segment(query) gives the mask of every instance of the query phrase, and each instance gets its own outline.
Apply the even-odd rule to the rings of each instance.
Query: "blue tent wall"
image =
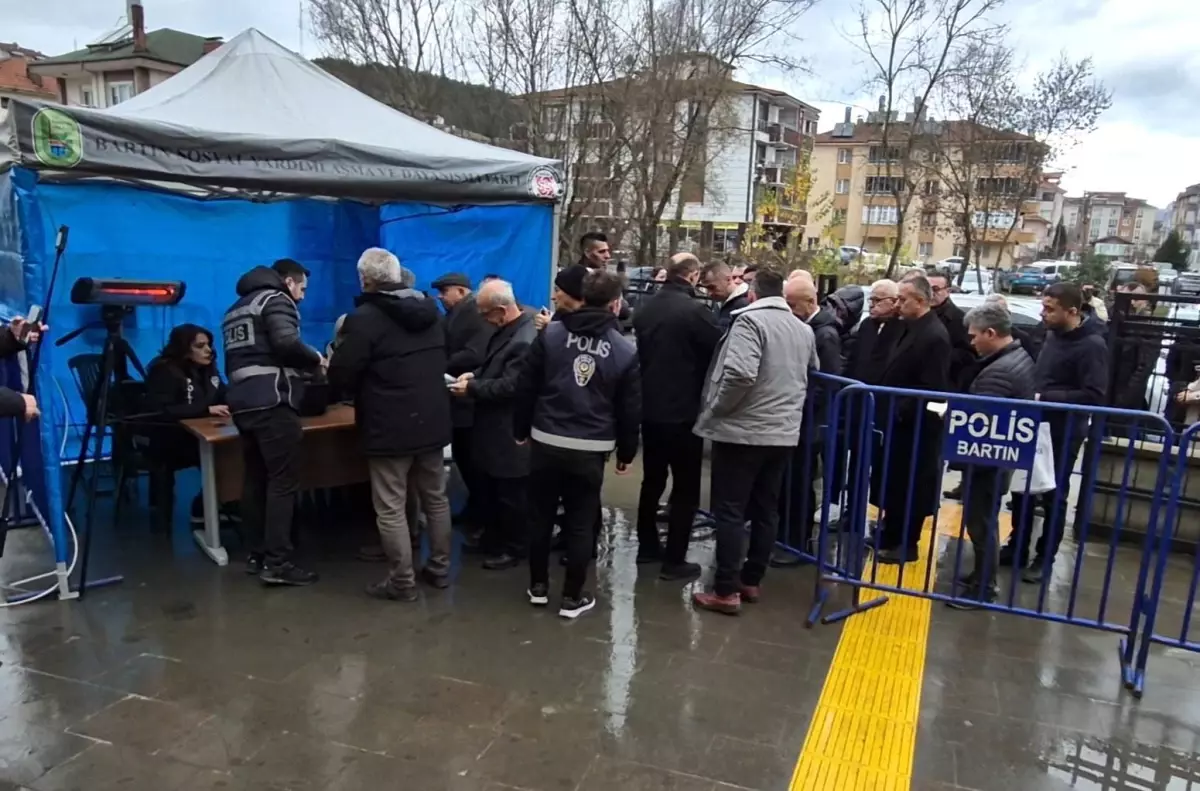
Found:
[[[464,272],[476,282],[489,272],[509,279],[522,303],[548,305],[553,215],[552,206],[529,205],[447,208],[418,204],[391,204],[381,208],[353,202],[306,199],[261,203],[235,199],[202,199],[114,184],[40,184],[35,173],[18,167],[0,175],[0,322],[45,301],[54,259],[55,236],[59,225],[70,226],[70,237],[49,309],[50,341],[100,316],[98,307],[71,305],[69,289],[76,278],[90,276],[186,281],[185,300],[172,308],[140,308],[125,321],[124,334],[145,364],[159,351],[172,327],[187,321],[218,330],[221,315],[235,297],[235,281],[247,270],[285,256],[297,259],[314,272],[302,311],[303,334],[308,342],[319,347],[329,341],[336,316],[351,309],[359,288],[355,264],[363,248],[379,245],[396,252],[425,289],[440,273]],[[104,338],[103,329],[89,330],[64,347],[43,344],[39,369],[40,443],[30,442],[22,458],[37,503],[55,539],[57,561],[67,560],[59,461],[77,455],[79,435],[69,424],[82,425],[87,415],[66,362],[76,354],[99,352]],[[13,428],[0,425],[0,443],[7,443]]]
[[[54,229],[65,224],[72,230],[50,310],[54,338],[99,317],[98,307],[70,305],[69,288],[76,278],[84,276],[182,280],[188,285],[182,303],[170,308],[139,308],[125,321],[125,335],[144,364],[159,351],[172,327],[188,321],[218,331],[221,315],[234,299],[237,279],[248,270],[281,257],[294,257],[312,270],[311,285],[302,310],[304,337],[318,347],[329,341],[336,316],[350,306],[359,289],[355,264],[363,248],[377,243],[378,209],[364,204],[303,199],[263,204],[234,199],[204,200],[116,185],[26,185],[18,179],[17,195],[23,200],[22,224],[32,241],[25,257],[25,271],[48,279],[53,260]],[[99,351],[105,331],[97,327],[55,351],[52,372],[66,395],[72,422],[83,423],[85,410],[66,363],[71,356]]]
[[[380,245],[399,255],[404,265],[416,272],[418,287],[425,289],[440,275],[451,272],[465,273],[476,286],[485,274],[495,273],[512,282],[517,298],[524,304],[536,307],[549,306],[551,272],[550,267],[554,208],[550,205],[509,205],[448,208],[416,204],[388,204],[381,208]]]

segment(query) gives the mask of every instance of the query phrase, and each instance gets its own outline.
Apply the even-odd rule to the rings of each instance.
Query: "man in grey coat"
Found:
[[[712,442],[711,507],[715,521],[717,570],[712,591],[693,594],[695,606],[732,615],[740,612],[741,601],[756,602],[777,532],[779,496],[788,459],[799,440],[809,370],[816,353],[813,331],[806,323],[796,320],[783,296],[783,276],[771,270],[759,270],[750,292],[752,303],[733,314],[732,324],[713,358],[706,380],[694,433]],[[752,521],[748,550],[743,531],[748,515]]]
[[[1032,399],[1034,395],[1034,360],[1014,337],[1010,313],[1003,305],[986,303],[966,314],[965,322],[972,346],[980,357],[966,372],[967,392],[974,395],[1014,399]],[[963,474],[964,513],[967,531],[973,547],[974,569],[960,581],[959,600],[949,604],[958,609],[973,609],[996,600],[996,579],[999,568],[999,514],[1000,501],[1009,484],[1009,472],[999,467],[968,465]]]

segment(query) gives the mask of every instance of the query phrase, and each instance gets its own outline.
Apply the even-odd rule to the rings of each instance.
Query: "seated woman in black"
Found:
[[[231,415],[225,403],[225,386],[218,373],[213,346],[213,334],[208,330],[195,324],[183,324],[172,329],[167,344],[149,366],[146,378],[147,406],[165,419],[150,432],[150,455],[161,468],[163,474],[155,486],[155,504],[161,527],[170,526],[174,497],[174,473],[181,469],[199,466],[199,448],[197,439],[176,423],[181,420],[206,416],[227,418]],[[192,502],[192,522],[203,522],[202,499],[198,494]]]

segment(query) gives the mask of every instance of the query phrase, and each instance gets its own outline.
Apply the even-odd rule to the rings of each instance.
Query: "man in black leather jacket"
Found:
[[[267,585],[307,585],[317,581],[317,575],[292,563],[291,531],[295,495],[299,487],[299,457],[303,433],[298,412],[303,392],[303,376],[327,365],[321,354],[301,340],[297,305],[305,297],[309,271],[292,259],[281,259],[270,267],[258,267],[243,275],[237,285],[238,301],[226,312],[222,325],[228,386],[227,400],[243,442],[245,476],[242,503],[243,523],[250,551],[246,572],[256,574]]]

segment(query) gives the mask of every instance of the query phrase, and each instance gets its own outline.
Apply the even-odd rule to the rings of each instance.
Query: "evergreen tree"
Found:
[[[1066,253],[1067,247],[1067,237],[1066,230],[1061,219],[1056,226],[1053,236],[1051,247],[1055,259],[1062,259]]]
[[[1176,230],[1171,230],[1154,255],[1154,261],[1170,263],[1174,269],[1181,271],[1187,269],[1190,252],[1189,248]]]

